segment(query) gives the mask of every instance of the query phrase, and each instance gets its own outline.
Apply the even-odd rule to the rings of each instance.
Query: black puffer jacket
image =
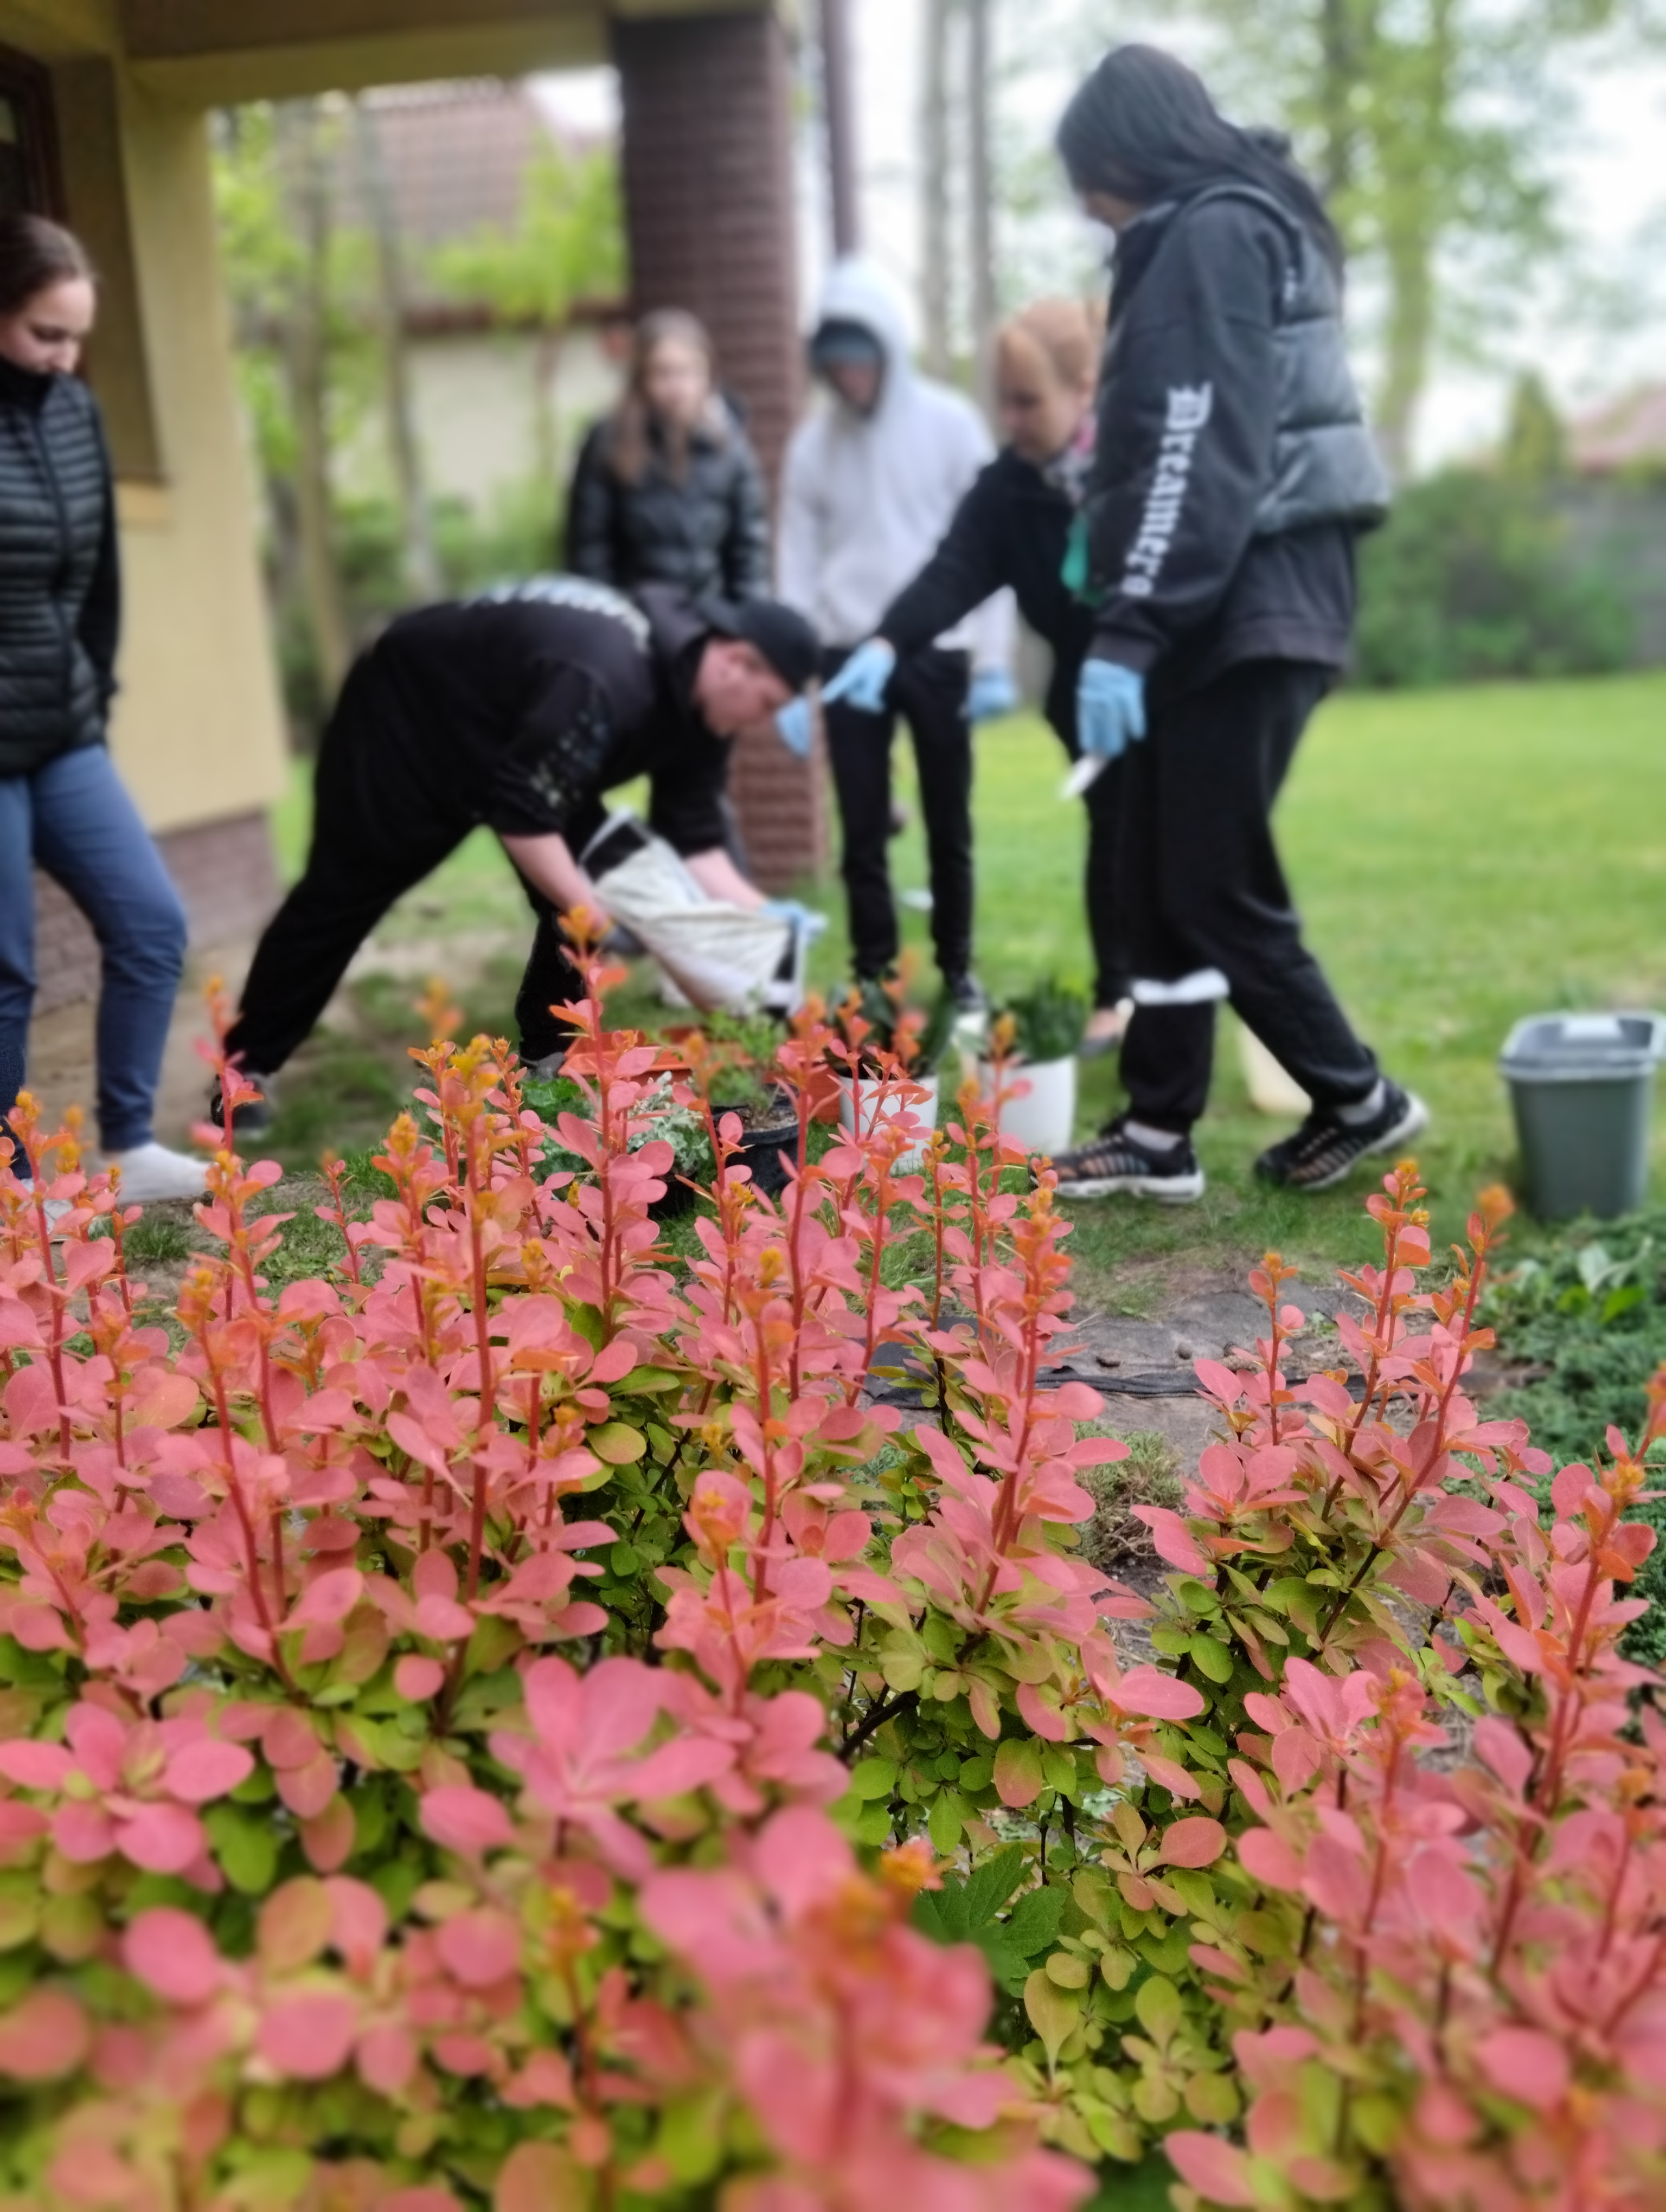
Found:
[[[671,474],[655,433],[648,464],[636,483],[621,482],[609,465],[610,422],[594,425],[581,448],[570,492],[563,567],[570,572],[627,591],[648,584],[671,584],[696,599],[714,594],[733,601],[763,595],[770,586],[766,499],[759,464],[739,422],[727,413],[721,428],[695,432],[681,480]]]
[[[113,675],[119,617],[119,565],[109,464],[96,404],[85,386],[69,376],[39,375],[0,360],[0,775],[31,774],[64,751],[102,741]]]
[[[1012,587],[1025,620],[1052,648],[1055,660],[1044,708],[1048,719],[1069,749],[1075,750],[1076,687],[1095,628],[1096,615],[1067,584],[1063,572],[1076,510],[1065,489],[1008,447],[984,467],[962,501],[948,532],[925,568],[891,602],[876,628],[904,659],[922,649],[1002,588]]]
[[[1119,240],[1098,408],[1098,443],[1087,501],[1093,574],[1102,593],[1094,653],[1141,671],[1156,669],[1164,688],[1203,680],[1237,659],[1273,657],[1341,664],[1353,612],[1353,538],[1385,513],[1389,489],[1347,364],[1335,277],[1304,228],[1270,195],[1233,181],[1146,211]]]

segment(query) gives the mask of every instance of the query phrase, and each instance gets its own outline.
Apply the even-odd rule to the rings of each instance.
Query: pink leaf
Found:
[[[425,1832],[444,1847],[469,1855],[508,1845],[514,1841],[514,1829],[504,1805],[486,1792],[469,1785],[443,1785],[427,1791],[421,1799],[421,1820]]]
[[[165,1781],[171,1796],[189,1804],[202,1804],[225,1795],[246,1780],[254,1770],[254,1760],[247,1750],[240,1746],[206,1737],[182,1747],[168,1761]]]
[[[1152,1531],[1154,1546],[1162,1559],[1186,1572],[1212,1576],[1214,1565],[1195,1540],[1180,1515],[1170,1509],[1150,1505],[1135,1505],[1132,1510],[1134,1516],[1144,1521]]]
[[[129,1861],[149,1872],[179,1875],[193,1863],[204,1847],[204,1832],[195,1814],[176,1804],[156,1803],[143,1806],[131,1819],[119,1820],[115,1826],[118,1848]]]
[[[394,1672],[394,1686],[399,1696],[413,1703],[424,1702],[438,1692],[445,1680],[445,1669],[439,1659],[416,1655],[407,1655],[397,1662]]]
[[[364,1576],[356,1568],[344,1567],[326,1571],[310,1583],[283,1624],[286,1631],[315,1624],[331,1624],[344,1620],[357,1602],[364,1587]]]
[[[519,1966],[521,1946],[520,1929],[505,1911],[483,1906],[455,1914],[439,1928],[436,1942],[441,1958],[453,1978],[469,1987],[486,1987],[506,1979]]]
[[[1475,2045],[1476,2056],[1493,2087],[1513,2101],[1531,2106],[1541,2123],[1565,2100],[1572,2073],[1567,2052],[1551,2036],[1527,2027],[1505,2027],[1494,2030]]]
[[[359,2073],[367,2085],[383,2095],[397,2096],[404,2089],[418,2063],[419,2054],[416,2041],[406,2028],[394,2023],[372,2028],[358,2043],[356,2062]]]
[[[80,2005],[65,1992],[38,1988],[27,1993],[14,2008],[0,2016],[0,2073],[27,2081],[52,2081],[71,2072],[81,2063],[92,2041],[89,2023]]]
[[[62,1745],[15,1740],[0,1744],[0,1775],[27,1790],[58,1790],[76,1764],[72,1754]]]
[[[337,2072],[344,2063],[352,2047],[356,2023],[355,2005],[346,1996],[319,1992],[294,1996],[279,2002],[264,2014],[257,2031],[257,2048],[277,2073],[298,2080],[321,2081]]]
[[[1205,1699],[1196,1688],[1149,1666],[1139,1666],[1128,1671],[1109,1700],[1127,1711],[1146,1717],[1174,1720],[1194,1718],[1205,1709]]]
[[[352,1854],[357,1826],[348,1799],[337,1792],[319,1813],[300,1821],[300,1830],[303,1850],[310,1866],[319,1875],[334,1875]]]
[[[179,2005],[195,2006],[208,2000],[222,1984],[222,1962],[209,1932],[194,1916],[173,1907],[158,1906],[139,1913],[131,1923],[122,1941],[123,1955],[129,1970],[158,1996]]]
[[[1269,1829],[1252,1829],[1237,1838],[1237,1849],[1239,1860],[1256,1880],[1268,1887],[1287,1892],[1299,1892],[1303,1883],[1303,1868],[1290,1846]]]
[[[1217,2136],[1190,2129],[1173,2131],[1164,2139],[1163,2147],[1181,2178],[1210,2203],[1234,2208],[1255,2206],[1256,2200],[1244,2152]]]
[[[1200,1869],[1213,1863],[1227,1848],[1227,1832],[1219,1821],[1205,1816],[1189,1816],[1173,1823],[1162,1833],[1159,1863],[1183,1869]]]
[[[731,1747],[714,1741],[686,1736],[672,1739],[647,1757],[630,1771],[630,1794],[640,1799],[676,1796],[714,1781],[733,1765],[734,1755]]]

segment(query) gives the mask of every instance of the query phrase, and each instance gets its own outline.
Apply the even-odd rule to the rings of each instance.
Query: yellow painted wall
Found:
[[[157,100],[128,82],[120,86],[124,162],[161,477],[161,485],[134,485],[121,496],[125,605],[120,693],[112,725],[112,751],[151,826],[162,830],[249,810],[274,799],[283,784],[285,745],[258,560],[254,492],[237,408],[229,321],[221,281],[205,125],[200,114]]]

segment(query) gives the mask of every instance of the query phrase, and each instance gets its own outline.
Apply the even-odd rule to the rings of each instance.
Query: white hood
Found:
[[[812,619],[825,645],[851,646],[870,636],[889,603],[926,563],[943,537],[962,498],[994,449],[982,417],[964,395],[919,375],[911,362],[906,309],[891,279],[871,262],[854,257],[836,264],[822,286],[816,321],[851,321],[871,331],[885,353],[885,374],[876,409],[864,416],[826,394],[795,434],[786,458],[778,541],[778,591]],[[939,642],[969,648],[979,667],[1008,665],[1012,619],[1003,595]]]

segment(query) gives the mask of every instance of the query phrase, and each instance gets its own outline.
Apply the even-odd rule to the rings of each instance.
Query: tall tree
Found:
[[[999,294],[994,211],[997,189],[993,114],[994,100],[994,0],[966,0],[968,20],[967,58],[967,207],[974,378],[977,394],[987,412],[994,411],[993,358]]]
[[[408,295],[397,213],[374,113],[362,95],[352,102],[355,151],[360,191],[374,251],[377,318],[382,362],[383,398],[392,474],[401,526],[401,558],[406,587],[416,599],[431,602],[443,596],[444,583],[435,544],[416,425],[408,346]]]
[[[953,259],[951,223],[952,191],[952,37],[954,0],[922,0],[920,138],[921,302],[924,360],[931,374],[945,377],[952,367],[952,303]]]
[[[1285,122],[1332,199],[1333,210],[1359,264],[1360,291],[1376,301],[1380,368],[1375,416],[1387,459],[1398,472],[1408,465],[1436,344],[1444,333],[1471,341],[1502,316],[1560,239],[1550,165],[1559,64],[1572,44],[1619,21],[1627,0],[1194,0],[1195,11],[1223,35],[1210,73],[1241,111]]]

